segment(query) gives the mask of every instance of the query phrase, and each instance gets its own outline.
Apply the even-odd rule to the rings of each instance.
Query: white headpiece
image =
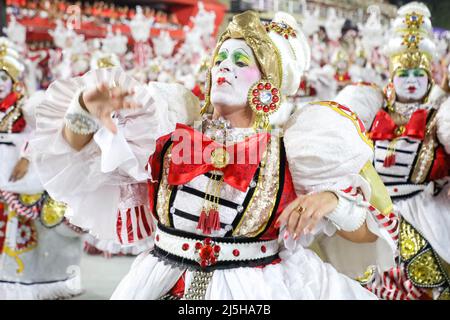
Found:
[[[311,51],[307,40],[300,28],[294,17],[287,13],[283,12],[277,12],[272,20],[272,24],[275,23],[279,28],[270,28],[268,34],[269,36],[276,46],[281,56],[282,68],[282,77],[281,92],[286,95],[292,95],[297,92],[300,84],[302,74],[309,69],[311,60]],[[295,36],[290,35],[288,30],[292,30],[294,32]]]
[[[413,2],[399,8],[397,17],[394,21],[391,33],[392,35],[385,49],[385,53],[390,59],[390,67],[391,73],[400,67],[405,68],[422,68],[431,73],[431,64],[436,52],[436,46],[434,42],[430,17],[430,12],[424,3]]]

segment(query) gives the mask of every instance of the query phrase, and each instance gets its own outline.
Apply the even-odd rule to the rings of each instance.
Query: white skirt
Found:
[[[375,299],[377,297],[361,286],[354,280],[336,271],[331,264],[325,263],[312,251],[301,246],[293,251],[284,250],[280,252],[281,263],[269,265],[263,268],[245,267],[214,271],[210,284],[206,292],[205,299],[220,300],[247,300],[252,299],[256,300],[345,299]],[[185,291],[189,286],[193,272],[169,264],[146,252],[138,256],[131,269],[115,290],[111,299],[156,299],[168,293],[186,270]]]

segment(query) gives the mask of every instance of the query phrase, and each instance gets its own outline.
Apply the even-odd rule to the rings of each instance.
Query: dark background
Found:
[[[433,27],[438,27],[450,30],[450,0],[422,0],[430,9],[432,16],[432,21]],[[400,6],[409,2],[413,2],[410,0],[390,0],[389,2],[398,6]]]

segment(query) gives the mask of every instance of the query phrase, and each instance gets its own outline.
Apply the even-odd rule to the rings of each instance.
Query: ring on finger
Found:
[[[300,214],[301,214],[306,210],[303,206],[299,205],[298,205],[295,210]]]

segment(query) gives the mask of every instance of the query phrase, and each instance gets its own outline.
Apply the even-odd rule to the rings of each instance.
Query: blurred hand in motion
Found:
[[[117,133],[117,128],[111,117],[111,113],[115,111],[127,109],[137,109],[142,107],[142,105],[131,98],[134,94],[134,90],[125,90],[118,86],[110,87],[105,83],[101,83],[95,88],[85,90],[80,96],[80,105],[96,118],[108,129],[113,133]]]
[[[29,164],[29,160],[25,158],[20,158],[17,162],[13,170],[9,179],[10,182],[15,182],[21,179],[25,176],[28,171]]]

